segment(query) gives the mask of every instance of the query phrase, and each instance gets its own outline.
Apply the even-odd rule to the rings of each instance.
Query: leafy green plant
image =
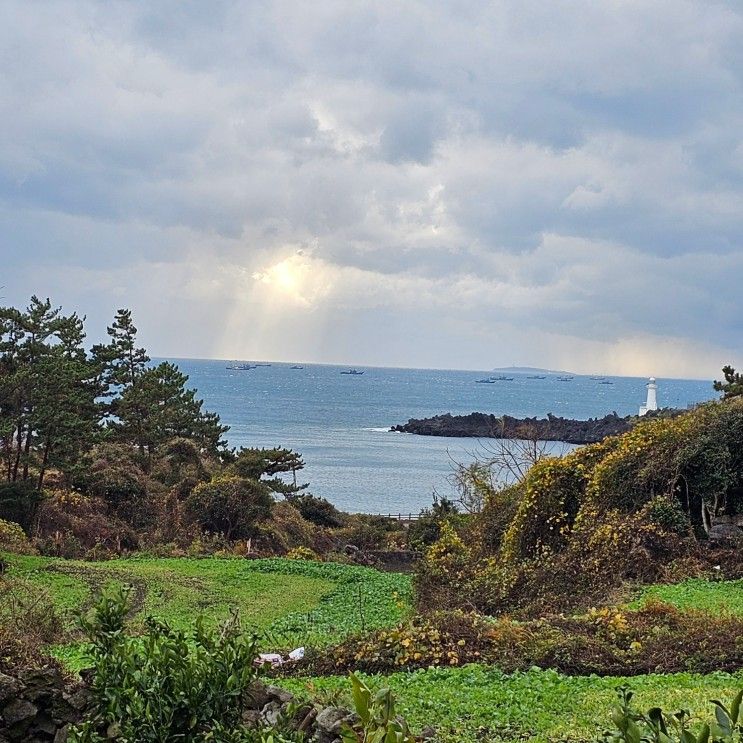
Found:
[[[395,696],[391,689],[386,687],[375,692],[361,679],[355,674],[351,674],[350,679],[355,711],[361,721],[355,725],[345,724],[341,736],[344,743],[415,743],[415,739],[404,720],[395,714]]]
[[[90,614],[81,618],[81,624],[91,643],[90,654],[93,664],[92,690],[96,706],[95,717],[72,731],[70,740],[77,743],[91,743],[98,740],[98,731],[106,730],[106,737],[129,743],[154,743],[238,740],[230,732],[239,730],[246,689],[258,674],[252,662],[257,654],[255,637],[242,634],[236,614],[218,630],[209,630],[198,620],[192,632],[177,631],[165,623],[149,618],[145,621],[146,631],[142,637],[131,637],[124,631],[124,620],[128,611],[129,588],[111,587],[101,596]]]
[[[743,701],[743,690],[739,691],[733,700],[729,709],[718,700],[711,701],[715,706],[715,722],[704,722],[697,733],[691,730],[692,714],[684,708],[672,714],[664,713],[660,707],[653,707],[645,714],[637,712],[632,705],[633,692],[626,687],[619,687],[619,701],[612,714],[612,720],[616,729],[605,733],[603,740],[607,743],[738,743],[743,740],[743,725],[739,724],[741,702]]]

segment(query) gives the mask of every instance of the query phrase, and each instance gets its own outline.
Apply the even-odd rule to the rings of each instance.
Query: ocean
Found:
[[[309,492],[327,499],[344,511],[371,513],[415,513],[432,504],[433,494],[452,496],[451,472],[454,462],[471,462],[480,449],[476,439],[426,437],[388,432],[391,425],[442,413],[465,414],[475,411],[520,417],[553,414],[573,418],[600,417],[615,410],[619,415],[634,414],[645,399],[645,378],[605,377],[614,384],[602,384],[587,376],[575,376],[571,382],[560,382],[552,375],[543,380],[530,379],[524,374],[509,374],[514,380],[485,385],[474,382],[492,372],[358,367],[365,374],[356,376],[339,373],[348,368],[330,365],[304,364],[302,369],[291,369],[292,364],[275,363],[246,371],[227,370],[228,362],[217,360],[170,359],[189,375],[189,386],[197,389],[207,409],[216,412],[230,429],[227,435],[230,446],[289,447],[301,453],[307,465],[297,478],[310,484]],[[658,406],[683,407],[715,397],[710,381],[658,379]]]

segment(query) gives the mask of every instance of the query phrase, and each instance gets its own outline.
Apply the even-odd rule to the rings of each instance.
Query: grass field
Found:
[[[470,743],[474,741],[529,741],[533,743],[556,743],[560,741],[596,741],[609,723],[617,687],[626,684],[635,691],[637,706],[645,711],[656,704],[670,711],[685,707],[709,720],[713,714],[709,700],[716,698],[728,702],[743,684],[743,675],[715,674],[704,676],[685,674],[639,676],[628,679],[609,677],[567,677],[553,671],[534,669],[528,672],[506,675],[496,669],[477,664],[454,669],[431,669],[412,672],[400,672],[384,677],[367,677],[375,687],[389,686],[397,692],[399,710],[416,730],[430,724],[436,728],[441,743]],[[281,684],[300,694],[348,703],[348,680],[342,676],[321,678],[282,680]]]
[[[655,599],[671,604],[681,609],[694,609],[718,614],[722,612],[743,616],[743,580],[731,581],[710,581],[699,579],[691,579],[677,584],[648,586],[629,606],[636,608],[648,600]]]
[[[232,607],[239,609],[244,628],[261,633],[265,649],[283,649],[300,645],[323,646],[365,629],[395,624],[410,608],[410,579],[406,576],[354,566],[278,559],[256,560],[232,559],[169,559],[135,558],[96,562],[73,561],[31,556],[5,555],[11,574],[46,589],[62,615],[70,633],[70,644],[55,649],[55,654],[73,668],[81,666],[81,644],[75,641],[76,613],[89,607],[97,593],[108,584],[129,584],[132,588],[132,624],[135,628],[146,615],[158,616],[179,628],[189,628],[199,615],[214,623],[228,617]]]

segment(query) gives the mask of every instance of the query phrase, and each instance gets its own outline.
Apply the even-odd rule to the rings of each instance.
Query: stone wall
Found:
[[[67,680],[57,669],[49,668],[40,670],[24,670],[13,676],[0,673],[0,743],[19,741],[27,743],[62,743],[66,738],[67,725],[80,721],[90,702],[89,692],[83,685]]]

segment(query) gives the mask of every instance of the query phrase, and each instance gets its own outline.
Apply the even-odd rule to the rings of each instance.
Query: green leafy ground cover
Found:
[[[215,623],[226,616],[233,605],[240,609],[245,625],[262,633],[266,650],[304,644],[323,647],[364,629],[393,625],[410,610],[410,583],[408,577],[354,566],[285,560],[131,558],[97,563],[5,554],[11,574],[45,587],[69,624],[71,642],[57,653],[71,668],[82,666],[82,649],[73,632],[75,610],[87,608],[97,590],[110,583],[132,584],[135,606],[131,621],[135,626],[148,613],[168,620],[176,627],[187,628],[199,614]],[[540,669],[508,675],[491,667],[472,665],[459,668],[447,668],[395,673],[383,679],[371,677],[373,685],[389,684],[399,695],[399,709],[417,729],[431,723],[438,730],[442,743],[461,743],[472,741],[595,741],[608,721],[617,686],[627,682],[637,693],[638,707],[660,705],[669,711],[683,706],[707,717],[710,698],[729,699],[743,683],[743,673],[702,676],[687,674],[638,676],[630,679],[565,676]],[[713,582],[694,580],[674,585],[649,587],[634,601],[635,605],[653,597],[686,608],[743,613],[743,581]],[[282,685],[321,698],[342,698],[350,689],[345,676],[305,679],[282,679]]]
[[[232,606],[239,609],[244,626],[263,635],[263,646],[267,649],[279,649],[304,644],[320,647],[337,642],[352,633],[397,623],[410,608],[410,582],[409,577],[356,566],[278,559],[255,560],[210,558],[186,559],[129,558],[102,562],[88,562],[6,554],[10,574],[44,587],[63,616],[71,633],[70,643],[54,652],[72,668],[81,666],[81,646],[74,641],[75,611],[86,608],[100,589],[111,584],[131,584],[133,591],[134,612],[130,621],[136,626],[146,615],[157,616],[182,629],[188,628],[199,615],[214,623],[227,618]]]
[[[729,581],[710,581],[702,579],[691,579],[680,583],[649,586],[630,604],[630,608],[637,608],[649,600],[657,600],[671,604],[682,610],[689,609],[704,611],[716,614],[723,612],[736,615],[743,616],[743,580]]]
[[[705,676],[682,674],[637,676],[627,679],[612,677],[568,677],[549,670],[533,669],[527,672],[507,675],[496,669],[480,665],[470,665],[452,669],[443,668],[397,673],[384,677],[365,677],[375,686],[389,685],[398,695],[398,708],[415,730],[431,724],[435,727],[442,743],[471,743],[475,741],[526,741],[544,743],[596,741],[610,721],[610,712],[615,701],[617,687],[625,683],[635,690],[637,706],[643,710],[658,704],[669,711],[685,707],[707,719],[710,714],[710,698],[729,699],[743,684],[743,674],[713,674]],[[282,679],[281,684],[297,693],[347,702],[348,679],[344,677],[323,677],[308,679]]]

